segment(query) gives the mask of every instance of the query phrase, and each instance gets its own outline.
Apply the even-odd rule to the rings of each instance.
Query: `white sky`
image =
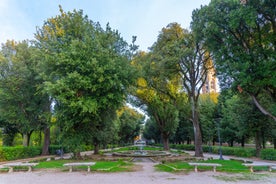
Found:
[[[192,11],[202,5],[208,4],[211,0],[0,0],[0,21],[1,25],[0,30],[0,43],[5,43],[7,39],[18,41],[26,39],[33,39],[33,35],[36,31],[36,26],[41,27],[44,21],[59,14],[58,4],[62,6],[65,12],[75,9],[82,9],[85,15],[88,15],[89,19],[95,22],[99,22],[103,28],[109,22],[112,29],[117,29],[124,39],[130,43],[133,36],[137,36],[136,44],[139,45],[139,49],[146,51],[156,40],[158,35],[162,28],[167,26],[170,22],[177,22],[184,28],[189,28],[191,20]]]

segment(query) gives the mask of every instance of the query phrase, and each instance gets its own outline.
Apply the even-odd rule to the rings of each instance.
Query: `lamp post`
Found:
[[[219,148],[219,158],[220,160],[224,160],[222,154],[221,143],[222,145],[221,141],[220,130],[220,118],[218,118],[216,119],[217,125],[218,132],[217,130],[218,134]]]

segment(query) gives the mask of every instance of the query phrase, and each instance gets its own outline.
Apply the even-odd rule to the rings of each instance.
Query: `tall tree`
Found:
[[[1,117],[5,122],[9,123],[8,127],[15,127],[24,137],[24,145],[29,146],[30,136],[34,130],[40,130],[44,124],[47,124],[47,114],[49,114],[49,100],[48,96],[42,93],[38,87],[42,82],[36,70],[36,61],[34,60],[35,48],[31,47],[29,42],[25,41],[17,43],[13,41],[7,41],[7,44],[3,45],[1,51],[2,55],[0,63],[0,105]]]
[[[169,139],[175,132],[178,125],[178,107],[177,100],[180,94],[180,86],[177,77],[173,78],[168,78],[167,76],[160,74],[159,69],[156,65],[155,59],[153,53],[139,53],[133,60],[133,62],[137,68],[141,73],[141,77],[137,81],[137,88],[134,95],[138,97],[142,104],[146,104],[147,108],[146,110],[151,119],[153,118],[159,129],[164,147],[165,150],[169,150]]]
[[[241,92],[246,93],[251,96],[255,104],[261,112],[270,117],[276,121],[276,114],[275,110],[276,104],[276,76],[275,72],[276,68],[276,50],[276,2],[273,0],[262,0],[264,1],[254,0],[243,1],[231,0],[227,1],[217,0],[212,0],[210,4],[194,11],[193,14],[192,28],[198,38],[202,40],[213,54],[215,63],[221,86],[223,88],[233,87],[233,89],[237,89]],[[267,106],[260,103],[260,99],[264,94],[272,98],[271,105]]]
[[[55,108],[58,120],[61,124],[63,133],[68,140],[72,140],[72,145],[76,145],[76,149],[83,143],[87,143],[94,144],[94,154],[99,153],[99,144],[109,142],[112,137],[112,132],[114,125],[113,121],[116,116],[116,111],[124,102],[128,86],[132,81],[132,74],[129,60],[131,52],[128,45],[120,36],[119,32],[112,30],[108,24],[104,31],[98,23],[94,23],[85,16],[82,11],[64,12],[60,6],[60,15],[48,19],[41,28],[37,28],[36,39],[36,46],[42,50],[42,60],[41,65],[44,69],[42,75],[47,82],[44,83],[46,91],[56,102]]]
[[[209,54],[201,42],[194,37],[194,34],[184,29],[182,29],[180,25],[176,23],[170,23],[167,27],[162,29],[161,33],[159,34],[157,42],[153,45],[152,49],[156,56],[156,60],[160,62],[159,63],[161,71],[165,71],[166,75],[177,75],[181,77],[183,87],[188,96],[189,101],[191,106],[191,119],[194,128],[195,154],[197,157],[203,156],[202,143],[202,136],[200,128],[198,102],[201,89],[206,79],[208,69],[212,67]]]

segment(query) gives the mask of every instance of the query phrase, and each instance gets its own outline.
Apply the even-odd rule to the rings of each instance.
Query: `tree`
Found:
[[[212,67],[209,54],[200,41],[196,39],[193,33],[181,28],[180,24],[174,23],[170,23],[167,27],[162,29],[161,33],[159,34],[157,42],[153,45],[152,49],[155,54],[160,60],[160,70],[168,75],[173,75],[180,76],[182,80],[182,84],[184,89],[188,96],[189,101],[191,108],[191,119],[194,128],[195,154],[197,157],[203,156],[202,143],[202,136],[200,128],[199,115],[199,108],[198,104],[200,92],[203,85],[206,80],[207,74],[208,69]]]
[[[49,100],[48,96],[42,93],[38,87],[42,82],[38,76],[38,72],[35,70],[36,66],[36,61],[34,60],[35,48],[31,46],[29,42],[25,41],[17,43],[13,41],[8,41],[2,48],[1,52],[2,56],[0,62],[0,103],[1,119],[7,123],[6,130],[17,129],[20,133],[24,135],[24,145],[29,146],[30,136],[34,130],[40,130],[47,122],[47,118],[45,118],[49,112]]]
[[[141,73],[141,77],[137,81],[137,87],[133,94],[138,97],[141,103],[147,106],[146,110],[151,119],[152,117],[155,123],[157,123],[161,136],[164,147],[164,150],[169,150],[169,139],[175,132],[178,125],[178,117],[177,100],[180,94],[179,86],[177,78],[169,78],[159,73],[158,69],[155,64],[155,59],[152,53],[147,54],[143,53],[139,53],[133,60],[133,63],[136,67]]]
[[[257,108],[252,100],[249,96],[237,94],[239,95],[232,94],[232,96],[228,97],[222,106],[222,117],[221,121],[222,125],[222,135],[224,140],[229,141],[232,147],[234,141],[240,143],[244,146],[245,140],[253,137],[255,141],[256,154],[259,158],[261,149],[265,147],[266,138],[270,133],[273,126],[272,121],[273,120],[269,121],[270,119],[259,111],[258,112]],[[260,101],[265,104],[264,100]]]
[[[60,6],[60,15],[53,18],[49,18],[42,27],[37,29],[36,38],[36,46],[41,49],[42,53],[41,58],[41,68],[44,68],[42,75],[45,80],[44,90],[56,101],[55,110],[57,121],[60,123],[63,134],[67,139],[70,146],[74,145],[75,150],[79,151],[82,144],[94,144],[94,154],[99,153],[99,145],[107,143],[112,140],[114,125],[114,120],[116,117],[116,111],[124,102],[128,86],[131,84],[133,75],[129,61],[131,52],[128,45],[120,36],[119,32],[112,30],[108,24],[105,30],[101,28],[100,24],[92,22],[87,16],[84,16],[82,11],[64,12]]]
[[[196,33],[197,37],[203,41],[213,55],[217,72],[220,82],[222,88],[227,88],[231,87],[251,96],[255,104],[262,113],[276,120],[275,114],[276,86],[276,77],[275,73],[276,67],[275,60],[276,56],[275,52],[276,44],[276,16],[275,12],[276,4],[274,0],[266,0],[262,1],[254,0],[249,0],[244,4],[234,0],[228,1],[212,0],[210,4],[194,11],[193,13],[192,30]],[[266,106],[260,103],[260,99],[263,95],[270,96],[272,99],[270,106]]]
[[[218,93],[209,93],[207,94],[201,94],[199,101],[200,120],[201,124],[201,128],[203,136],[203,142],[211,144],[211,142],[215,139],[217,126],[215,122],[215,112],[217,107],[218,99],[217,101]]]
[[[180,144],[185,142],[186,140],[187,144],[191,144],[192,140],[194,140],[194,136],[193,125],[190,119],[191,111],[190,105],[187,94],[186,93],[182,93],[180,98],[178,100],[178,104],[179,104],[178,108],[179,112],[179,124],[177,128],[176,132],[173,138],[172,139],[173,142],[176,143]]]
[[[221,117],[222,117],[220,121],[222,130],[221,131],[222,138],[226,143],[227,141],[230,146],[233,146],[234,142],[236,142],[241,143],[242,147],[244,147],[246,139],[250,138],[250,126],[248,126],[248,121],[250,114],[250,106],[237,95],[235,95],[228,90],[228,92],[223,90],[221,99],[220,100]]]
[[[119,131],[118,130],[119,142],[120,144],[133,143],[135,137],[139,136],[141,132],[142,125],[144,117],[142,114],[140,114],[134,110],[126,106],[121,109],[120,109],[118,113]]]
[[[160,131],[156,122],[155,123],[153,117],[152,119],[148,119],[145,124],[145,127],[143,133],[143,137],[149,141],[154,141],[154,143],[161,143],[160,140],[161,140],[161,136],[159,135],[161,135]]]

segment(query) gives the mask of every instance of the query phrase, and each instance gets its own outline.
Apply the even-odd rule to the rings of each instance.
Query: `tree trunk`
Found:
[[[39,131],[39,146],[43,145],[42,144],[42,131]]]
[[[94,145],[94,153],[95,155],[99,154],[99,145],[100,144],[96,143]]]
[[[169,149],[169,137],[168,139],[169,136],[165,133],[163,133],[162,136],[163,143],[164,149],[165,151],[169,151],[170,147]]]
[[[232,139],[230,142],[230,147],[233,147],[234,145],[234,141]]]
[[[30,139],[32,132],[24,134],[23,135],[23,146],[25,147],[29,147],[30,143]]]
[[[193,115],[193,120],[194,134],[195,140],[194,138],[195,150],[195,156],[198,157],[203,157],[202,140],[202,135],[199,123],[199,116],[196,104],[192,104],[193,108],[192,106],[193,113],[192,111]]]
[[[276,138],[273,139],[274,149],[276,149]]]
[[[187,137],[187,144],[190,145],[191,143],[190,139],[191,138]]]
[[[202,142],[202,137],[201,132],[198,121],[197,123],[194,123],[194,127],[195,141],[195,156],[198,157],[203,157]]]
[[[245,138],[246,137],[242,136],[241,145],[243,148],[245,145]]]
[[[44,140],[42,152],[42,155],[49,155],[50,138],[50,129],[49,127],[45,127],[44,130]]]
[[[202,135],[199,122],[199,114],[197,106],[198,106],[197,103],[196,99],[192,97],[191,99],[192,115],[192,119],[194,131],[194,136],[195,152],[195,156],[198,157],[203,157],[202,140]]]
[[[266,143],[265,134],[263,130],[262,133],[262,148],[265,149],[266,147]]]
[[[260,136],[261,138],[260,133],[259,131],[256,131],[255,136],[255,140],[256,152],[256,156],[259,157],[260,157],[261,147],[261,143]]]

